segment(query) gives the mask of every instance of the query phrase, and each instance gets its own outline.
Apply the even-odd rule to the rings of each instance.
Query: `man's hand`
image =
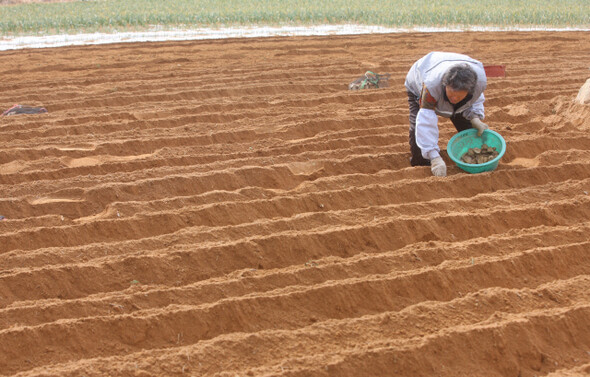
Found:
[[[443,159],[439,156],[431,160],[431,171],[434,176],[441,177],[445,177],[446,175],[447,170],[446,165]]]
[[[478,130],[477,136],[481,137],[484,131],[484,130],[489,129],[488,125],[482,122],[481,119],[476,117],[471,120],[471,123],[473,127],[474,128]]]

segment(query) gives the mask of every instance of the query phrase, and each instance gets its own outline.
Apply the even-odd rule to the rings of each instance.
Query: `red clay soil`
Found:
[[[0,214],[7,218],[0,222],[0,376],[557,376],[590,374],[590,108],[572,103],[579,89],[590,75],[590,33],[584,32],[407,34],[250,39],[124,44],[0,52],[0,109],[7,109],[15,103],[47,107],[49,114],[0,117]],[[488,64],[506,64],[506,78],[490,78],[486,95],[487,123],[507,139],[508,151],[495,171],[471,176],[449,163],[449,177],[433,178],[428,167],[409,167],[407,99],[403,83],[411,63],[433,49],[466,53]],[[346,86],[367,70],[391,74],[391,88],[352,92]],[[449,120],[441,120],[441,148],[455,132]]]

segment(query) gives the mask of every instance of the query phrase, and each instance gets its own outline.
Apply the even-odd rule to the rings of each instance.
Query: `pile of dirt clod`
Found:
[[[586,131],[590,130],[590,105],[586,105],[575,102],[572,98],[560,98],[555,101],[552,115],[543,119],[544,122],[550,124],[552,128],[559,128]]]

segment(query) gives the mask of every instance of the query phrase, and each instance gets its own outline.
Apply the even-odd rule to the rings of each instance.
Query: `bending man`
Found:
[[[431,166],[432,174],[436,176],[446,176],[446,164],[440,156],[438,120],[438,115],[450,118],[457,132],[470,128],[476,128],[480,136],[488,126],[481,121],[484,117],[484,93],[487,83],[485,72],[482,63],[465,55],[453,53],[439,52],[431,52],[414,63],[407,75],[405,85],[407,90],[410,113],[410,125],[409,138],[412,166]]]

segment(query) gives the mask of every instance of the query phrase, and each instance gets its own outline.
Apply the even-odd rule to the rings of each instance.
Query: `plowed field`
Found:
[[[590,108],[572,103],[579,89],[590,75],[590,34],[586,32],[505,32],[376,35],[248,39],[126,44],[0,52],[0,105],[3,111],[16,103],[46,106],[48,114],[0,117],[0,214],[7,218],[0,222],[0,376],[550,376],[590,374]],[[410,64],[431,50],[462,52],[491,65],[506,64],[506,77],[490,77],[486,97],[487,124],[506,138],[508,149],[496,171],[471,176],[449,163],[448,178],[432,177],[429,168],[409,166],[407,97],[403,83]],[[351,92],[346,85],[368,70],[391,74],[391,88]],[[441,149],[455,132],[450,122],[441,118]]]

